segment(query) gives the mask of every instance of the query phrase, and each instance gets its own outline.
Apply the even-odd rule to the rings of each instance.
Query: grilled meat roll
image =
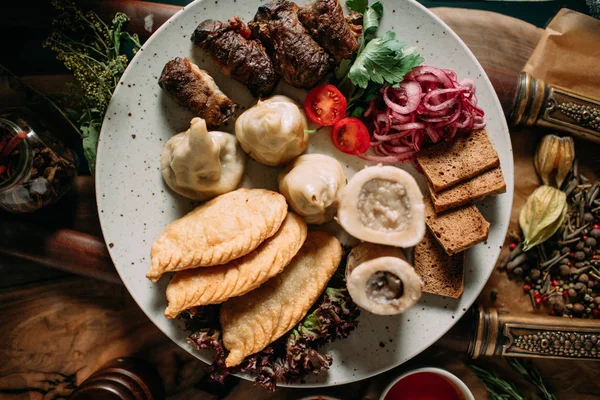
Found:
[[[212,127],[217,127],[232,116],[235,110],[236,106],[219,88],[208,73],[192,63],[190,59],[178,57],[168,62],[163,69],[159,81],[159,86],[163,89],[172,97],[175,102],[193,111],[195,115],[205,120],[207,124]]]
[[[273,65],[265,49],[258,40],[250,39],[251,31],[238,17],[233,17],[228,23],[212,20],[207,20],[199,24],[192,37],[193,42],[211,55],[213,60],[225,75],[229,76],[247,86],[253,96],[258,97],[270,94],[278,82],[279,78],[275,72]]]
[[[358,41],[344,16],[342,8],[338,0],[316,0],[301,8],[298,15],[299,19],[304,25],[312,36],[328,53],[334,57],[336,64],[345,59],[350,59],[359,47]]]
[[[300,88],[309,89],[316,85],[329,71],[332,66],[332,61],[326,52],[310,35],[298,18],[298,7],[295,3],[285,0],[276,0],[267,4],[260,6],[253,20],[249,24],[254,36],[259,38],[267,50],[273,62],[276,72],[281,75],[284,80],[292,85]]]

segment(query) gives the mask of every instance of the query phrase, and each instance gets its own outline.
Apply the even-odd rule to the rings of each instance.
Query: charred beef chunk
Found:
[[[260,39],[270,56],[276,71],[287,82],[296,87],[309,89],[316,85],[330,70],[332,66],[332,61],[326,52],[310,35],[307,30],[298,19],[298,7],[295,3],[285,0],[276,0],[264,5],[260,6],[253,20],[249,24],[254,36]]]
[[[212,20],[206,20],[199,25],[194,32],[192,39],[196,45],[208,52],[224,74],[231,77],[247,86],[253,96],[258,97],[270,94],[278,82],[279,78],[275,72],[272,62],[259,40],[250,39],[251,31],[238,17],[233,17],[228,23]]]
[[[340,63],[343,59],[350,59],[359,47],[357,39],[344,16],[342,8],[338,0],[317,0],[300,9],[298,17],[312,36],[328,53],[334,57],[336,63]]]
[[[235,105],[218,87],[211,76],[205,71],[201,69],[187,58],[178,58],[168,62],[164,67],[159,80],[159,86],[167,92],[178,104],[187,108],[194,112],[196,116],[203,118],[206,122],[208,126],[217,127],[232,116],[235,110]]]

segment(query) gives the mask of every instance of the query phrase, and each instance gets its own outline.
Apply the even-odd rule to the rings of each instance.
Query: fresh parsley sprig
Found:
[[[406,74],[414,67],[419,65],[424,61],[414,47],[407,49],[402,41],[397,40],[395,32],[389,30],[381,37],[375,37],[377,33],[383,13],[383,4],[378,1],[369,6],[367,0],[349,0],[345,3],[350,9],[363,15],[363,32],[361,37],[359,50],[354,60],[347,60],[341,63],[336,72],[338,87],[348,98],[348,113],[352,116],[361,117],[371,101],[383,87],[390,85],[398,85]]]

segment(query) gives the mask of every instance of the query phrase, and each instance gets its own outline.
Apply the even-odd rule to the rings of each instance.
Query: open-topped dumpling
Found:
[[[271,166],[284,165],[304,152],[308,144],[308,135],[306,131],[308,127],[306,115],[300,106],[289,97],[278,95],[263,100],[259,100],[258,103],[241,114],[236,121],[235,128],[236,135],[243,150],[259,163]]]
[[[161,169],[164,180],[172,190],[190,199],[203,201],[231,191],[237,188],[240,183],[244,173],[246,156],[239,146],[235,136],[224,132],[216,131],[208,131],[205,121],[200,118],[193,118],[189,129],[172,137],[166,144],[161,155]]]
[[[425,232],[425,221],[423,197],[417,183],[409,173],[396,167],[378,165],[363,169],[353,176],[341,194],[338,210],[338,222],[349,234],[363,241],[399,247],[408,247],[416,245],[423,239]]]
[[[339,193],[346,185],[345,175],[342,167],[338,161],[332,157],[320,154],[305,154],[297,158],[280,173],[278,180],[280,193],[284,195],[289,205],[310,224],[321,224],[332,220],[337,211]]]

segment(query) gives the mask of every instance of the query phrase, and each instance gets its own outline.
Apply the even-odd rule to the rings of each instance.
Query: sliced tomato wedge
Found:
[[[359,119],[354,117],[349,117],[338,121],[333,127],[331,135],[333,143],[337,149],[348,154],[363,154],[368,150],[370,143],[370,136],[367,128],[363,122]]]
[[[339,90],[334,86],[330,84],[325,84],[313,89],[308,93],[304,103],[304,108],[307,115],[310,120],[315,123],[324,126],[329,126],[333,125],[345,116],[347,105],[347,100]]]

